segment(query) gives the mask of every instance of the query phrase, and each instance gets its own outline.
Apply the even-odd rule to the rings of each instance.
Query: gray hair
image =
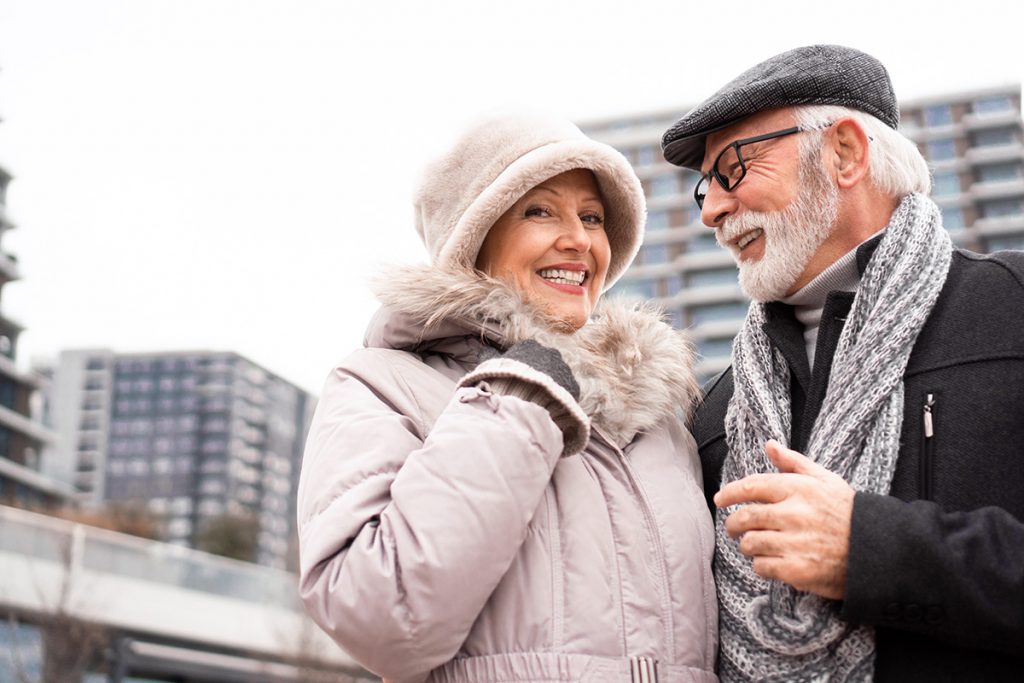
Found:
[[[821,129],[841,118],[851,117],[861,124],[872,141],[870,149],[868,176],[879,190],[888,196],[898,199],[913,192],[929,193],[931,188],[931,175],[925,160],[913,142],[878,119],[862,111],[846,107],[829,105],[809,105],[795,107],[796,123],[802,127],[812,129]],[[822,132],[800,135],[801,158],[805,158],[814,150],[819,158]]]

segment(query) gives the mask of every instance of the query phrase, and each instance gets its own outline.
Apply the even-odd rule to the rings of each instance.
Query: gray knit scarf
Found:
[[[898,450],[903,410],[903,374],[916,338],[929,315],[947,277],[953,245],[942,226],[936,204],[920,193],[906,196],[893,215],[882,240],[866,268],[835,353],[826,396],[811,433],[806,456],[843,477],[858,491],[884,494],[889,491]],[[849,625],[838,618],[837,603],[755,575],[751,563],[725,531],[724,520],[734,507],[717,512],[715,571],[719,594],[721,635],[720,674],[722,681],[870,681],[873,675],[874,631],[870,627]],[[768,438],[789,444],[791,424],[789,368],[780,352],[771,345],[762,327],[766,320],[764,304],[752,304],[732,350],[735,390],[725,419],[729,453],[723,466],[723,484],[756,473],[776,471],[763,451]]]

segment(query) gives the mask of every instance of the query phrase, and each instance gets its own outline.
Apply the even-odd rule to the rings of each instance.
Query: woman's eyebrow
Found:
[[[530,192],[545,191],[551,193],[559,197],[563,197],[562,193],[555,189],[543,186],[537,186]],[[588,191],[583,196],[583,200],[589,200],[603,202],[600,196]]]

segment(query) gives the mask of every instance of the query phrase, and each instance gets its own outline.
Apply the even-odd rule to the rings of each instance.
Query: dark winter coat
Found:
[[[904,378],[905,404],[899,455],[889,496],[857,493],[853,511],[846,593],[840,610],[844,619],[877,627],[876,681],[1020,681],[1024,675],[1024,251],[981,255],[957,249],[942,292],[912,351]],[[771,303],[765,331],[790,364],[793,413],[792,447],[803,450],[825,395],[832,358],[854,293],[831,292],[823,309],[813,374],[808,366],[802,328],[789,305]],[[694,417],[694,431],[702,461],[708,500],[719,489],[721,467],[727,452],[724,418],[733,389],[731,368],[707,384],[705,401]],[[856,256],[862,272],[881,238],[863,244]]]

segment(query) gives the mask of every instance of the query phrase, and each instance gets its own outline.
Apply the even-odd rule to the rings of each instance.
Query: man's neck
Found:
[[[835,228],[826,240],[821,244],[787,294],[791,296],[807,285],[841,258],[879,232],[885,229],[899,203],[899,199],[888,197],[871,188],[859,186],[857,191],[847,190],[845,195],[841,194]]]

